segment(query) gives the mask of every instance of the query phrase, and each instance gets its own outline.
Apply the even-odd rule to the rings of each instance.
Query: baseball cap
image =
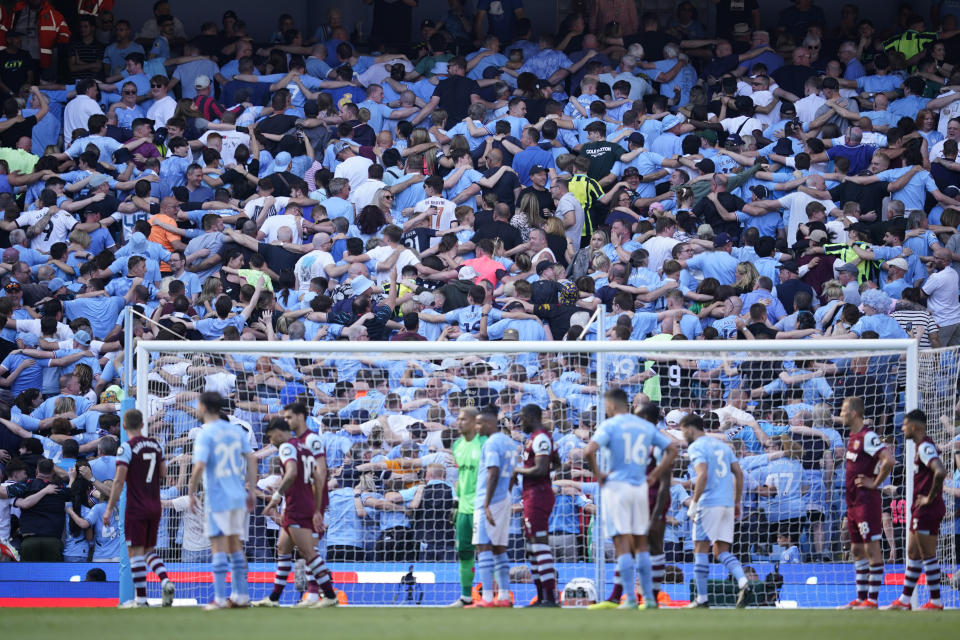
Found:
[[[545,172],[548,170],[543,166],[538,164],[533,166],[529,169],[529,175],[533,175],[537,173]]]
[[[708,158],[704,158],[695,165],[699,171],[704,174],[710,174],[715,172],[716,168],[715,164],[712,160]]]
[[[340,140],[334,144],[334,148],[335,154],[339,154],[342,151],[350,146],[348,142]]]
[[[623,173],[622,177],[633,176],[639,176],[640,173],[637,167],[631,167],[626,168]]]
[[[365,276],[360,275],[360,276],[355,277],[351,283],[351,286],[355,295],[361,295],[373,286],[374,286],[374,282]]]
[[[644,144],[645,140],[642,134],[638,132],[632,132],[627,138],[628,142],[642,146]]]
[[[489,66],[484,68],[482,72],[482,79],[493,79],[503,74],[502,69],[496,66]]]
[[[60,278],[54,278],[49,281],[48,286],[49,291],[54,293],[58,291],[66,286],[64,280]]]
[[[794,273],[798,273],[799,269],[796,263],[792,261],[785,261],[778,264],[778,268],[786,270]]]
[[[428,291],[424,291],[420,293],[413,296],[413,300],[419,303],[428,306],[434,305],[435,297],[433,293]]]
[[[80,330],[74,334],[73,339],[78,343],[82,345],[87,346],[90,344],[91,338],[90,334],[85,330]]]
[[[812,243],[817,242],[821,242],[827,240],[828,234],[823,230],[818,229],[811,231],[808,237],[808,241]]]
[[[733,31],[734,35],[742,35],[750,33],[750,26],[746,23],[736,23],[733,27]]]
[[[732,239],[728,233],[724,232],[719,232],[714,239],[714,247],[723,247],[732,242]]]
[[[519,332],[515,329],[505,329],[501,340],[508,341],[519,341]]]
[[[478,276],[477,272],[473,266],[468,265],[461,268],[458,275],[458,279],[463,280],[475,280]]]
[[[895,267],[905,271],[909,269],[907,261],[904,258],[898,257],[893,259],[889,260],[884,263],[889,267]]]
[[[851,263],[846,263],[837,268],[837,272],[844,272],[849,273],[855,275],[859,275],[859,270],[857,266]]]
[[[548,260],[545,260],[538,263],[536,267],[536,272],[539,277],[542,273],[548,269],[556,266],[556,263],[552,262]]]
[[[685,412],[675,409],[668,412],[665,418],[665,422],[668,426],[675,425],[679,425],[679,424],[683,417],[687,415]]]
[[[198,76],[195,78],[194,87],[197,89],[201,89],[209,87],[211,83],[210,77],[204,74]]]
[[[109,178],[107,176],[98,173],[93,175],[88,182],[88,186],[92,188],[96,188],[105,184],[109,182]]]
[[[750,191],[756,195],[760,199],[767,199],[769,196],[769,192],[767,188],[763,185],[755,185],[750,187]]]
[[[707,130],[698,131],[697,134],[700,137],[706,140],[712,144],[716,143],[718,139],[717,133],[715,131],[707,129]]]

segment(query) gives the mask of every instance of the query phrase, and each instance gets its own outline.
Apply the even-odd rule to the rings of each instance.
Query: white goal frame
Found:
[[[881,351],[902,353],[905,366],[905,412],[919,407],[919,371],[920,351],[917,341],[907,339],[850,340],[826,339],[821,340],[611,341],[601,339],[592,341],[521,341],[415,342],[285,341],[265,342],[237,341],[148,341],[128,342],[129,362],[134,362],[134,382],[136,389],[147,389],[151,353],[175,354],[198,353],[301,355],[365,354],[410,355],[420,358],[431,356],[458,356],[525,353],[571,353],[596,354],[598,358],[597,372],[605,371],[604,358],[607,354],[627,355],[658,354],[712,354],[721,355],[782,352],[825,353],[843,352],[853,354]],[[596,588],[601,599],[605,591],[605,560],[603,550],[604,539],[602,509],[598,495],[597,504],[597,525],[593,541]],[[905,487],[906,513],[911,513],[913,489],[915,444],[907,438],[905,448]],[[604,418],[602,396],[604,389],[603,376],[599,376],[597,423]],[[149,411],[147,393],[136,394],[136,408],[146,415]],[[124,588],[126,571],[121,567],[120,583],[121,601],[124,601]]]

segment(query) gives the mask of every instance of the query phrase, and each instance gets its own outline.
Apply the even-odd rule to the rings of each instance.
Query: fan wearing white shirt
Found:
[[[421,213],[433,207],[435,212],[430,218],[428,227],[438,230],[449,229],[455,217],[454,213],[456,206],[452,201],[443,197],[443,180],[440,176],[434,175],[425,179],[423,183],[424,192],[427,197],[416,204],[413,208],[412,213]],[[440,238],[433,238],[432,245],[439,244]],[[408,218],[410,212],[405,210],[403,214]]]
[[[153,120],[156,128],[164,127],[169,119],[173,117],[177,105],[176,100],[167,94],[167,87],[168,79],[161,75],[156,75],[150,78],[150,98],[154,101],[147,113],[147,118]]]
[[[90,115],[103,114],[102,109],[96,100],[99,91],[96,81],[91,78],[84,78],[77,82],[76,87],[77,96],[64,107],[63,118],[64,148],[68,147],[72,141],[73,130],[86,129]]]
[[[753,136],[755,131],[762,131],[766,128],[762,122],[753,116],[755,107],[752,98],[745,96],[739,96],[734,99],[734,107],[741,115],[734,117],[721,119],[720,123],[725,131],[731,135],[737,135],[744,136],[749,135]],[[725,113],[724,109],[720,113]]]
[[[370,275],[376,279],[377,284],[381,285],[389,281],[391,272],[395,269],[400,274],[405,266],[412,265],[417,265],[420,261],[412,251],[400,243],[404,231],[396,225],[387,225],[382,232],[384,244],[357,256],[352,256],[344,254],[343,259],[349,263],[363,263],[373,260],[375,264],[375,271]]]
[[[294,274],[297,281],[298,291],[306,293],[310,290],[311,282],[314,278],[320,277],[330,279],[338,278],[348,270],[350,264],[337,265],[329,251],[332,246],[331,238],[329,234],[321,232],[313,236],[312,244],[313,250],[301,257],[294,266]]]
[[[71,231],[77,223],[76,219],[66,211],[56,205],[57,196],[55,192],[49,189],[44,189],[40,194],[41,209],[23,212],[16,221],[18,227],[29,227],[27,234],[31,239],[31,249],[45,253],[49,252],[51,246],[58,242],[65,242]]]
[[[334,177],[347,179],[350,184],[351,190],[355,190],[368,179],[368,169],[372,163],[372,161],[357,154],[352,146],[348,142],[342,141],[336,142],[334,148],[336,157],[339,162],[334,173]]]

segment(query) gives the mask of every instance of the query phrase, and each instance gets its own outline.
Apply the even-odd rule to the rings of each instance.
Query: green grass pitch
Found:
[[[580,609],[542,610],[457,610],[426,608],[344,608],[322,610],[256,609],[208,612],[190,608],[134,610],[80,609],[8,609],[0,613],[5,638],[67,638],[74,640],[125,638],[136,640],[224,639],[229,640],[318,637],[342,640],[368,638],[397,640],[404,639],[494,640],[548,638],[576,638],[581,640],[633,638],[673,640],[683,638],[703,640],[746,639],[792,640],[796,638],[815,638],[819,640],[894,639],[923,640],[960,637],[960,612],[857,612],[812,610],[588,611]]]

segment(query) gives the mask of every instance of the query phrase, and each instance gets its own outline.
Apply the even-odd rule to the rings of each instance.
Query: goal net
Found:
[[[895,452],[897,464],[883,491],[885,578],[879,599],[886,604],[900,594],[903,578],[912,453],[899,430],[906,410],[924,408],[950,476],[947,487],[956,487],[953,450],[958,357],[953,349],[920,353],[910,341],[683,341],[664,336],[662,341],[498,342],[140,342],[136,349],[136,404],[148,417],[150,434],[164,443],[168,466],[158,549],[177,585],[178,602],[206,603],[212,596],[210,553],[202,515],[189,511],[187,493],[193,441],[201,427],[196,402],[203,391],[217,391],[228,399],[228,417],[247,431],[258,459],[258,500],[245,543],[252,599],[264,598],[273,587],[279,524],[262,510],[280,479],[279,459],[263,438],[266,423],[295,401],[308,405],[308,427],[321,435],[331,476],[324,535],[318,540],[342,602],[351,605],[447,605],[473,584],[469,548],[458,550],[458,539],[469,542],[470,507],[458,505],[459,473],[454,453],[464,408],[497,405],[500,429],[515,439],[520,460],[523,437],[517,412],[529,402],[541,407],[558,456],[551,473],[556,502],[549,520],[549,542],[561,589],[570,582],[585,588],[563,595],[605,598],[616,578],[612,545],[602,525],[604,505],[581,453],[603,415],[602,392],[611,387],[624,388],[636,408],[651,401],[659,408],[660,428],[682,442],[678,419],[690,411],[704,415],[710,434],[730,444],[743,470],[745,483],[733,549],[753,581],[756,606],[834,607],[855,597],[855,582],[845,521],[843,458],[847,434],[839,418],[843,397],[856,395],[865,399],[867,419]],[[686,514],[692,487],[686,453],[679,455],[672,475],[663,538],[654,556],[655,573],[662,575],[661,602],[676,605],[690,601],[693,578],[691,526]],[[510,589],[517,606],[529,603],[535,594],[524,548],[520,487],[510,492]],[[948,582],[956,562],[954,497],[950,495],[941,540],[945,605],[960,605]],[[722,566],[713,564],[708,588],[714,604],[732,603],[736,590]],[[296,603],[305,587],[305,573],[292,570],[281,603]],[[922,603],[928,596],[922,580],[917,595]],[[149,584],[151,598],[159,595],[158,583]]]

